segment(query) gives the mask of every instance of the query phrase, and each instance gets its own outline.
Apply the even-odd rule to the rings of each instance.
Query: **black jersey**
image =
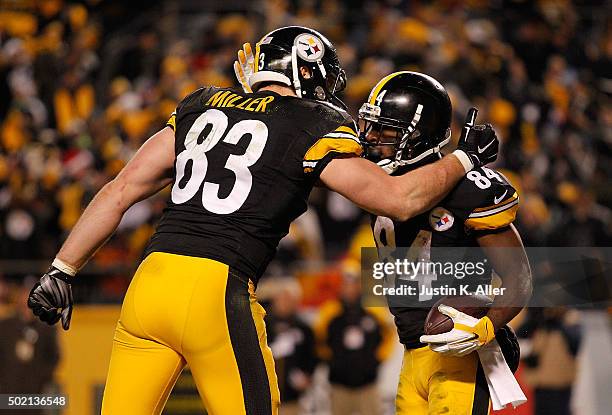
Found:
[[[448,252],[453,262],[458,261],[483,264],[483,273],[476,278],[471,278],[467,285],[473,286],[491,283],[492,270],[477,242],[477,237],[485,233],[498,232],[506,229],[515,218],[519,202],[517,193],[504,176],[494,170],[482,167],[469,172],[449,194],[434,209],[403,222],[397,222],[385,217],[373,217],[372,226],[377,247],[411,247],[416,249],[410,250],[411,260],[423,260],[444,263]],[[425,345],[418,341],[423,332],[424,321],[432,305],[438,300],[440,296],[419,295],[418,305],[408,307],[394,306],[390,301],[390,310],[394,317],[401,343],[409,348],[417,348]],[[419,275],[413,280],[397,280],[395,284],[413,285],[420,295],[423,283],[433,288],[448,284],[448,279],[440,278],[436,275]],[[460,281],[452,278],[458,286]],[[451,249],[431,249],[433,248],[453,248]]]
[[[209,258],[225,263],[238,273],[256,282],[274,255],[279,241],[287,234],[290,223],[305,211],[309,194],[323,168],[335,157],[362,154],[354,122],[345,111],[326,103],[265,92],[248,94],[228,89],[210,87],[197,90],[181,102],[167,124],[175,130],[175,171],[170,199],[145,254],[156,251]]]

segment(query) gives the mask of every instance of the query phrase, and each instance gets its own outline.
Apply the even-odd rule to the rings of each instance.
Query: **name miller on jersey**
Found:
[[[268,96],[255,98],[251,97],[247,97],[230,91],[219,91],[210,97],[206,103],[207,106],[222,108],[234,108],[252,112],[265,112],[268,104],[272,102],[275,98],[274,96]]]

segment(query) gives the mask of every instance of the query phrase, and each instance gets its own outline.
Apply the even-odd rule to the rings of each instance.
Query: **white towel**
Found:
[[[527,399],[507,364],[497,341],[493,341],[479,349],[478,353],[484,372],[487,382],[494,411],[505,408],[507,404],[512,404],[514,408],[526,402]]]

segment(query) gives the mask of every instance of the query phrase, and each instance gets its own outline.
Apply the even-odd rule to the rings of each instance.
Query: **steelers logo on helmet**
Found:
[[[451,212],[441,207],[435,207],[431,212],[429,216],[429,221],[432,228],[436,231],[445,231],[452,227],[454,221],[454,217]]]
[[[297,55],[304,60],[311,62],[315,62],[323,57],[325,50],[323,43],[318,37],[313,35],[309,33],[304,33],[297,36],[294,43],[297,51]]]

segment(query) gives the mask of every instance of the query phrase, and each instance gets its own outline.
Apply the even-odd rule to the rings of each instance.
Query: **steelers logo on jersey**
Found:
[[[325,49],[322,41],[314,35],[307,33],[296,36],[294,44],[296,48],[298,56],[305,60],[310,62],[314,62],[322,58]]]
[[[432,228],[436,231],[445,231],[451,228],[454,222],[454,217],[451,212],[441,207],[435,207],[431,212],[429,216],[429,221]]]

